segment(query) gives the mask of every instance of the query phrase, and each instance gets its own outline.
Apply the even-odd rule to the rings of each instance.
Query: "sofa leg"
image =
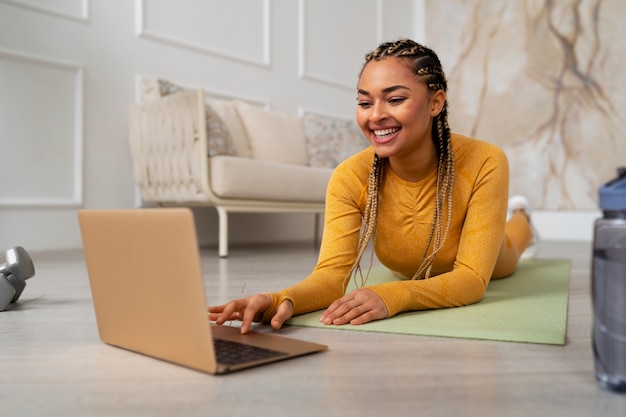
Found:
[[[228,215],[227,210],[223,207],[216,207],[218,214],[218,253],[219,257],[224,258],[228,257]]]

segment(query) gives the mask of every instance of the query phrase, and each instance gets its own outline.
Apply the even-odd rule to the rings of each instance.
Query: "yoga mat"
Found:
[[[325,325],[319,322],[322,310],[294,317],[286,323],[294,326],[319,327],[330,329],[448,337],[560,345],[565,344],[570,266],[570,261],[562,259],[538,259],[522,261],[513,275],[503,279],[491,281],[484,297],[480,302],[469,306],[401,313],[391,318],[360,325]],[[379,265],[371,270],[367,285],[399,280],[387,269]],[[350,292],[354,287],[353,281],[348,288]]]

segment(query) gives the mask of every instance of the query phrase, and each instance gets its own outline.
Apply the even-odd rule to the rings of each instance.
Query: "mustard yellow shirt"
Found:
[[[453,134],[452,143],[455,156],[455,170],[452,217],[449,234],[444,245],[435,257],[430,278],[423,280],[407,280],[366,287],[378,294],[387,306],[389,317],[403,311],[431,309],[466,305],[478,302],[483,296],[489,282],[503,241],[508,199],[509,170],[506,155],[498,147],[475,139]],[[345,293],[344,279],[356,258],[357,245],[366,198],[368,180],[374,156],[374,149],[370,147],[346,160],[337,167],[330,180],[327,191],[324,229],[318,262],[310,275],[298,284],[271,295],[272,305],[263,318],[268,321],[274,314],[279,304],[287,298],[293,303],[295,315],[326,308]],[[407,278],[412,277],[421,264],[433,220],[436,179],[436,169],[421,181],[409,182],[398,177],[387,165],[381,192],[378,227],[376,233],[375,254],[383,265]],[[369,261],[364,257],[361,262],[365,270]],[[447,210],[444,205],[444,229],[447,219]]]

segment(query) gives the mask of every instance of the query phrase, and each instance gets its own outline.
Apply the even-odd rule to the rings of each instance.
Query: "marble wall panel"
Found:
[[[597,191],[600,185],[614,177],[616,167],[626,165],[626,139],[622,136],[626,123],[626,117],[621,110],[626,103],[626,3],[622,0],[504,0],[500,1],[480,0],[426,0],[427,44],[439,54],[448,77],[451,130],[498,144],[508,153],[511,169],[510,193],[527,195],[535,207],[541,209],[597,209]]]

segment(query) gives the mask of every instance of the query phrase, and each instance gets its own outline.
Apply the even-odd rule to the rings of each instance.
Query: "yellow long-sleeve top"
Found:
[[[435,257],[430,279],[406,280],[367,287],[378,294],[387,306],[388,318],[402,311],[430,309],[465,305],[477,302],[482,298],[489,282],[502,244],[507,210],[509,175],[507,158],[503,151],[495,146],[475,139],[453,134],[452,143],[455,156],[455,169],[452,216],[449,233],[444,245]],[[264,315],[264,321],[271,319],[280,303],[286,299],[293,303],[295,315],[326,308],[334,301],[344,295],[345,277],[355,260],[360,228],[366,200],[368,180],[374,156],[373,148],[369,147],[339,164],[330,180],[327,191],[324,230],[318,262],[310,275],[298,284],[271,295],[272,305]],[[378,227],[374,246],[377,257],[383,265],[410,279],[420,266],[432,225],[435,203],[436,169],[421,181],[411,182],[399,178],[387,165],[380,198]],[[447,220],[447,211],[444,203],[443,229]]]

